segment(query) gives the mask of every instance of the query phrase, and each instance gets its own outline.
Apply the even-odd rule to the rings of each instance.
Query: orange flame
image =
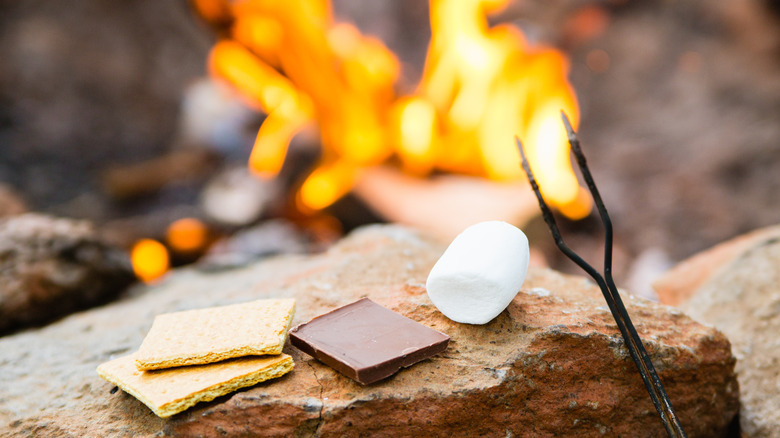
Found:
[[[226,38],[216,44],[210,55],[211,72],[236,87],[249,103],[268,115],[260,129],[250,159],[250,168],[259,175],[273,176],[282,168],[290,139],[308,124],[316,123],[321,133],[323,151],[321,161],[302,184],[296,198],[303,210],[323,209],[348,192],[360,170],[397,156],[406,170],[422,176],[438,170],[484,176],[496,180],[524,179],[513,139],[518,134],[528,147],[530,160],[547,200],[572,219],[587,215],[592,207],[572,170],[566,136],[558,114],[564,109],[576,127],[580,119],[576,98],[566,78],[567,59],[555,49],[529,46],[518,29],[508,25],[489,27],[486,16],[503,8],[509,0],[430,0],[432,38],[422,79],[413,96],[396,96],[393,89],[399,73],[399,61],[379,40],[363,35],[352,24],[334,23],[327,0],[289,0],[282,2],[263,0],[198,0],[193,3],[202,16],[219,27],[229,23]]]

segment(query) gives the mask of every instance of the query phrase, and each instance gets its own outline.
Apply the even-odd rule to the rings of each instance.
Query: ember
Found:
[[[209,231],[205,224],[198,220],[193,218],[184,218],[171,223],[168,228],[166,239],[168,244],[176,251],[183,253],[192,253],[201,250],[207,245]]]
[[[137,277],[142,281],[149,282],[156,279],[161,276],[169,269],[170,263],[169,254],[165,246],[156,240],[150,239],[142,239],[135,244],[131,251],[131,259],[134,271]]]
[[[508,2],[478,0],[458,1],[432,0],[430,4],[432,36],[422,79],[411,95],[395,95],[400,66],[397,58],[377,39],[364,35],[351,24],[334,23],[328,2],[301,0],[284,2],[199,0],[192,2],[201,16],[222,32],[223,38],[212,49],[209,63],[212,74],[230,83],[253,107],[267,114],[256,139],[248,165],[256,174],[267,177],[276,175],[282,167],[291,138],[306,126],[317,123],[323,151],[319,163],[303,181],[296,196],[296,204],[303,212],[325,208],[349,191],[361,170],[397,157],[404,171],[422,176],[438,171],[481,176],[500,181],[524,179],[511,138],[517,133],[527,140],[529,155],[549,201],[569,218],[582,218],[590,212],[592,203],[571,169],[565,132],[558,122],[558,111],[565,110],[577,125],[579,117],[576,96],[566,79],[567,59],[555,49],[531,46],[517,28],[510,25],[488,26],[487,16],[503,9]]]

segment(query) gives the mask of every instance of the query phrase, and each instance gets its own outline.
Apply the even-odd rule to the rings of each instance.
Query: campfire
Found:
[[[292,137],[310,125],[318,128],[322,149],[320,161],[303,180],[295,195],[296,206],[303,211],[322,210],[350,191],[360,174],[377,165],[392,162],[407,173],[423,177],[438,171],[478,176],[497,181],[516,181],[524,178],[512,140],[516,134],[527,140],[530,161],[539,171],[539,179],[547,199],[565,215],[576,220],[590,213],[591,204],[572,170],[565,133],[559,122],[559,111],[567,111],[576,127],[579,117],[576,98],[567,78],[567,61],[561,51],[528,43],[518,28],[507,24],[489,27],[488,16],[501,10],[508,1],[430,1],[431,38],[421,82],[407,92],[399,81],[399,59],[378,39],[363,34],[352,24],[334,22],[328,2],[299,0],[281,3],[254,1],[196,0],[193,7],[219,32],[220,38],[210,52],[209,63],[211,74],[233,86],[251,107],[268,114],[258,132],[248,166],[261,177],[274,177],[281,169]]]
[[[191,5],[219,36],[207,59],[211,76],[233,88],[247,105],[265,115],[254,142],[248,164],[250,171],[261,180],[277,177],[285,163],[293,137],[305,130],[318,131],[321,149],[317,163],[293,189],[290,205],[299,214],[316,215],[353,190],[385,220],[426,227],[406,211],[418,211],[442,237],[449,238],[471,223],[484,218],[449,212],[448,202],[461,210],[473,207],[489,215],[499,206],[509,205],[513,214],[495,213],[500,219],[510,215],[523,220],[537,214],[512,140],[516,134],[524,138],[546,200],[570,220],[582,219],[591,212],[591,201],[572,170],[566,134],[559,122],[560,111],[566,111],[575,127],[579,120],[577,98],[566,77],[569,63],[562,51],[529,42],[517,27],[507,24],[490,26],[487,18],[501,11],[509,1],[430,1],[431,35],[425,62],[420,82],[412,86],[401,81],[401,62],[379,39],[364,34],[351,24],[334,20],[328,2],[298,0],[281,4],[258,1],[196,0]],[[150,281],[166,272],[170,263],[159,247],[144,239],[136,245],[133,261],[138,277]],[[207,247],[204,237],[186,237],[202,243],[175,243],[168,230],[167,247],[173,253],[195,254]],[[460,175],[457,183],[442,182],[441,175]],[[448,224],[447,216],[463,216],[463,220]],[[451,201],[447,191],[459,193]],[[439,184],[427,194],[433,180]]]

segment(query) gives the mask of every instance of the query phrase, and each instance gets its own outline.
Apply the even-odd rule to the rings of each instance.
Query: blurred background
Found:
[[[227,267],[270,254],[319,251],[356,226],[374,222],[402,222],[432,231],[446,241],[473,220],[500,218],[522,226],[529,235],[537,263],[568,272],[578,271],[557,253],[515,161],[468,149],[470,142],[495,143],[485,135],[514,129],[528,143],[560,142],[560,133],[545,134],[550,119],[536,116],[544,111],[566,109],[575,124],[591,169],[616,227],[615,274],[619,284],[648,295],[651,278],[680,260],[735,235],[780,221],[780,5],[771,0],[586,1],[581,0],[424,2],[417,0],[286,2],[286,10],[260,2],[182,1],[4,0],[0,2],[0,216],[29,211],[92,221],[112,241],[129,249],[144,238],[162,242],[177,266],[201,259],[201,266]],[[567,242],[596,265],[601,256],[601,228],[571,174],[567,188],[575,198],[556,201]],[[504,75],[498,82],[483,76],[465,80],[468,69]],[[481,104],[480,127],[469,128],[469,116]],[[518,127],[505,123],[505,115],[518,114]],[[465,69],[450,58],[470,59]]]

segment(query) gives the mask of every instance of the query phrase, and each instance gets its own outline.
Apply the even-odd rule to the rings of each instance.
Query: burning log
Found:
[[[155,193],[168,184],[202,178],[214,169],[215,157],[213,153],[206,150],[194,148],[183,148],[152,159],[139,163],[112,167],[104,171],[102,177],[102,183],[104,191],[113,197],[119,199],[126,199]]]
[[[524,183],[498,182],[462,175],[441,175],[428,179],[415,178],[389,166],[379,166],[365,170],[358,179],[354,190],[356,195],[373,210],[387,220],[425,230],[445,240],[450,240],[468,226],[486,220],[502,220],[517,224],[527,223],[535,214],[535,199]]]

